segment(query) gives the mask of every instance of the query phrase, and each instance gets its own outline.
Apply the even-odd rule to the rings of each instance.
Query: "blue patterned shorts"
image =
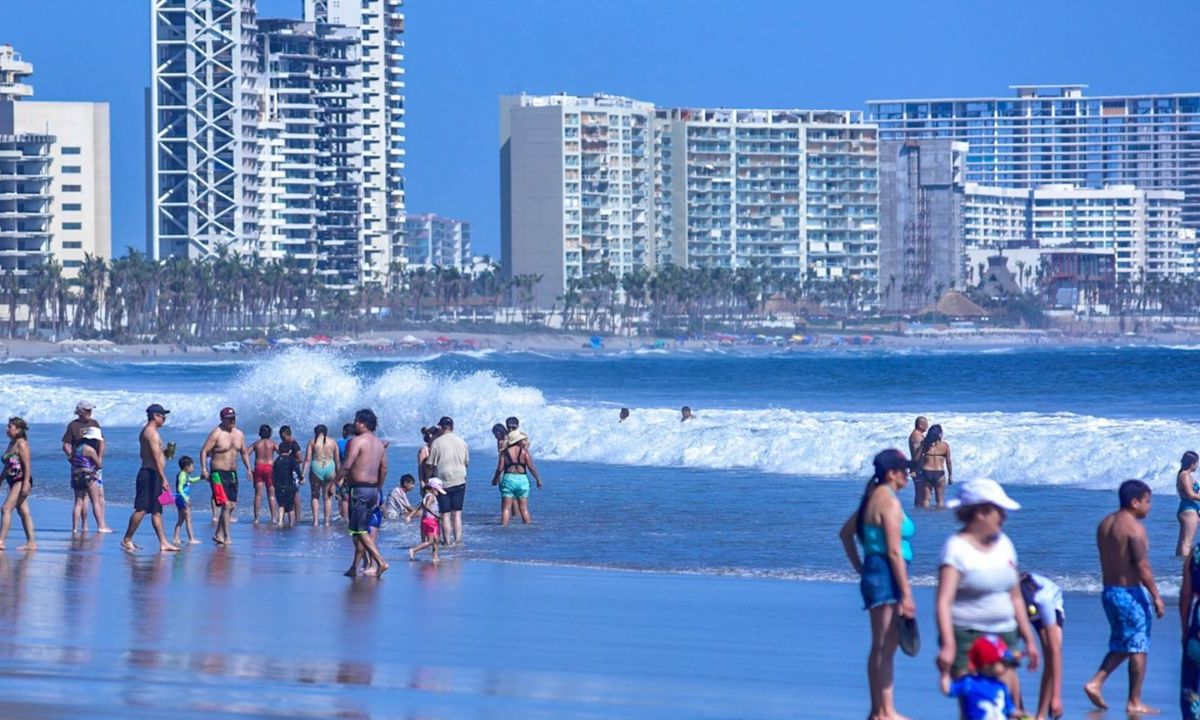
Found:
[[[1148,653],[1150,648],[1150,636],[1153,612],[1148,591],[1144,587],[1106,586],[1101,595],[1102,603],[1111,628],[1109,650],[1118,653]]]

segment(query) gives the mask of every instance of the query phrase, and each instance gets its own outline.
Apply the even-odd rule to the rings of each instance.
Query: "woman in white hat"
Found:
[[[1020,590],[1017,556],[1014,546],[1001,529],[1009,511],[1019,510],[1020,505],[1008,496],[999,483],[990,479],[974,479],[962,484],[957,497],[948,501],[947,506],[955,509],[962,528],[948,539],[943,549],[940,565],[936,597],[936,617],[941,646],[936,662],[941,675],[959,678],[967,672],[967,653],[976,639],[985,635],[997,635],[1010,647],[1015,647],[1019,636],[1024,641],[1030,669],[1037,669],[1038,649]],[[1010,671],[1005,681],[1015,689],[1016,676]]]

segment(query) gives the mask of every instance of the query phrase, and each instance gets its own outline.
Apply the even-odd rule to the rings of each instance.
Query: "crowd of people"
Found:
[[[140,549],[133,539],[148,514],[161,552],[179,552],[184,532],[189,544],[199,544],[192,517],[191,486],[202,481],[210,486],[214,544],[232,545],[231,524],[236,521],[241,478],[249,478],[253,489],[252,519],[257,525],[265,508],[267,521],[281,526],[300,524],[303,514],[302,486],[308,484],[312,526],[344,522],[353,541],[353,560],[345,575],[381,575],[390,567],[378,548],[377,537],[385,519],[408,523],[419,515],[421,539],[408,552],[410,560],[427,547],[437,563],[440,549],[463,544],[463,512],[471,453],[466,442],[454,432],[454,420],[448,416],[421,430],[422,443],[418,452],[416,475],[405,472],[389,494],[384,494],[389,468],[386,442],[376,435],[378,421],[372,409],[361,409],[342,427],[341,440],[331,440],[326,425],[317,425],[303,449],[288,425],[279,427],[277,441],[270,425],[259,426],[257,440],[248,444],[233,407],[223,408],[196,456],[181,455],[171,482],[167,463],[176,455],[175,443],[163,443],[160,433],[171,411],[156,402],[146,408],[146,421],[139,434],[140,465],[136,475],[133,509],[120,547],[130,552]],[[73,494],[71,533],[87,532],[89,509],[99,533],[113,532],[107,523],[104,490],[105,439],[91,402],[80,400],[62,438]],[[501,500],[500,521],[505,527],[516,514],[527,524],[533,521],[529,510],[530,474],[540,489],[543,482],[533,460],[530,441],[516,417],[496,426],[497,460],[492,485],[498,487]],[[34,475],[26,421],[13,416],[6,427],[10,443],[3,457],[3,477],[10,488],[0,511],[0,550],[5,546],[14,513],[20,518],[27,541],[20,549],[36,550],[35,528],[28,502]],[[163,518],[164,509],[172,506],[177,510],[174,531],[168,536]],[[421,502],[414,506],[407,495],[419,486]]]
[[[1009,514],[1022,508],[994,479],[976,478],[960,484],[956,494],[943,502],[942,492],[951,481],[950,451],[939,426],[920,416],[909,439],[910,456],[897,449],[887,449],[874,456],[874,471],[858,507],[841,528],[840,538],[848,558],[860,578],[860,592],[870,617],[871,639],[867,662],[872,720],[903,719],[894,702],[894,656],[898,649],[915,656],[919,647],[918,614],[909,574],[916,523],[905,511],[898,495],[914,481],[917,507],[927,507],[930,498],[954,511],[961,527],[944,543],[939,560],[933,617],[938,646],[935,663],[943,692],[958,699],[962,718],[1057,718],[1062,716],[1062,654],[1065,613],[1062,590],[1050,579],[1021,567],[1013,544],[1002,528]],[[1147,534],[1143,522],[1152,507],[1152,489],[1140,480],[1126,480],[1118,489],[1119,508],[1098,523],[1096,538],[1103,589],[1101,599],[1110,628],[1109,651],[1082,691],[1097,709],[1107,709],[1103,684],[1122,664],[1128,663],[1129,686],[1125,709],[1131,717],[1159,712],[1141,701],[1153,619],[1163,617],[1165,609],[1149,560]],[[1185,557],[1180,605],[1183,634],[1182,717],[1200,719],[1200,546],[1193,542],[1198,518],[1187,516],[1200,512],[1200,484],[1193,479],[1199,457],[1190,451],[1183,456],[1178,478],[1180,535],[1177,553]],[[1022,660],[1032,671],[1043,665],[1036,709],[1027,714],[1016,668]]]

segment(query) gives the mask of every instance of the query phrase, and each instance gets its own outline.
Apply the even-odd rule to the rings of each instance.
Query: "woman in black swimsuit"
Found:
[[[6,433],[10,440],[9,446],[0,460],[3,466],[3,478],[8,484],[8,493],[0,512],[0,550],[2,550],[11,526],[12,513],[15,508],[21,519],[27,542],[18,549],[29,550],[36,549],[33,520],[27,502],[32,486],[31,454],[27,438],[28,425],[21,417],[11,417],[8,422]]]
[[[941,426],[935,424],[929,428],[918,455],[914,462],[921,468],[917,492],[917,507],[929,507],[929,497],[932,490],[938,508],[944,507],[944,497],[946,486],[952,482],[952,466],[950,446],[943,440],[944,434]]]

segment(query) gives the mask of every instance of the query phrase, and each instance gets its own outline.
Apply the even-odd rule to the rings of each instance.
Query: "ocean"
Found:
[[[709,575],[743,575],[805,580],[855,581],[835,534],[862,492],[873,454],[886,447],[903,447],[916,414],[943,425],[953,453],[956,480],[992,476],[1026,507],[1010,518],[1008,529],[1026,566],[1056,579],[1069,590],[1095,591],[1099,582],[1093,539],[1094,523],[1116,506],[1116,488],[1124,478],[1142,478],[1158,493],[1149,521],[1153,560],[1169,593],[1177,587],[1173,477],[1183,451],[1200,447],[1191,385],[1200,361],[1195,347],[1026,347],[1007,349],[813,349],[779,354],[634,350],[616,353],[556,355],[488,350],[366,360],[308,349],[220,362],[123,362],[74,358],[0,364],[0,408],[30,421],[36,478],[35,498],[70,498],[66,465],[57,441],[77,399],[91,398],[107,436],[106,488],[110,524],[119,531],[127,517],[137,463],[136,437],[145,406],[158,401],[173,411],[162,435],[194,458],[220,407],[232,405],[250,441],[260,425],[291,425],[302,442],[318,422],[335,431],[361,407],[373,407],[380,419],[380,434],[391,442],[389,490],[403,472],[414,472],[420,427],[449,414],[473,451],[465,517],[467,544],[455,556],[508,562]],[[489,484],[496,459],[490,427],[511,414],[520,417],[546,484],[530,498],[534,525],[498,527],[499,495]],[[950,512],[918,511],[913,572],[918,584],[932,584],[941,543],[956,527]],[[291,535],[263,552],[344,552],[334,540]],[[398,557],[416,535],[413,525],[385,530],[383,552]],[[197,485],[195,500],[200,536],[207,530],[207,488]],[[692,406],[698,419],[680,424],[679,407]],[[249,521],[248,484],[239,515]],[[628,422],[616,422],[621,406],[633,411]]]

